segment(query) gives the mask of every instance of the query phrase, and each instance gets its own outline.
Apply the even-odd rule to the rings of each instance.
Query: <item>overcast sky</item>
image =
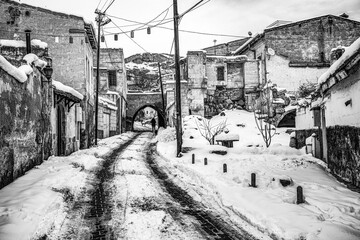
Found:
[[[200,49],[214,45],[214,39],[218,44],[238,39],[247,36],[250,30],[253,34],[260,32],[276,20],[283,20],[296,21],[328,14],[339,15],[346,12],[354,20],[360,21],[360,0],[209,0],[203,0],[205,4],[187,14],[182,18],[179,28],[183,30],[216,35],[209,35],[180,32],[180,55],[185,55],[187,51]],[[107,47],[123,48],[126,57],[136,53],[149,52],[170,53],[173,40],[173,30],[155,27],[150,30],[152,34],[148,35],[146,29],[135,31],[133,39],[123,34],[119,34],[118,41],[114,41],[114,36],[107,34],[127,32],[140,27],[144,29],[144,24],[134,26],[134,22],[147,23],[156,17],[157,22],[148,23],[152,26],[161,23],[160,27],[173,28],[173,21],[163,25],[171,19],[173,15],[172,0],[116,0],[106,12],[113,21],[104,27],[104,31]],[[19,2],[50,9],[56,11],[78,15],[93,22],[95,27],[95,8],[104,10],[112,0],[16,0]],[[178,0],[178,10],[181,14],[201,0]],[[222,35],[230,35],[235,37],[227,37]],[[126,21],[118,18],[126,19]]]

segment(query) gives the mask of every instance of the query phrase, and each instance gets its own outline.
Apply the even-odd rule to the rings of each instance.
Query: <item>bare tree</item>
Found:
[[[210,144],[210,145],[214,145],[215,140],[215,136],[219,135],[226,127],[227,126],[226,121],[226,120],[221,122],[217,124],[212,124],[214,123],[210,120],[204,119],[201,120],[197,119],[196,122],[198,129],[200,133]]]
[[[260,132],[265,143],[267,148],[271,145],[272,137],[275,135],[276,131],[276,127],[271,124],[273,121],[274,114],[274,110],[272,106],[272,91],[268,83],[264,87],[259,93],[260,93],[258,98],[257,98],[253,104],[254,115],[256,124]]]

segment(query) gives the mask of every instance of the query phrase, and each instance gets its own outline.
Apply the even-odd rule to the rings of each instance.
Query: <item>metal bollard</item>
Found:
[[[195,154],[192,154],[192,164],[195,164]]]
[[[297,189],[297,199],[296,204],[300,204],[305,202],[304,199],[303,192],[303,188],[300,186],[298,186]]]
[[[255,173],[251,173],[251,185],[249,186],[256,188],[257,187],[256,184],[256,174]]]
[[[207,158],[204,158],[204,165],[207,165],[208,163]]]
[[[223,173],[226,173],[227,171],[227,164],[223,164]]]

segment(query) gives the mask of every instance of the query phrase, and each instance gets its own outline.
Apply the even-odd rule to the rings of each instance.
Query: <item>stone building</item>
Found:
[[[25,31],[29,33],[31,38],[40,39],[48,44],[48,51],[53,61],[53,79],[73,88],[84,96],[84,100],[80,103],[82,111],[81,134],[81,148],[85,148],[89,146],[93,143],[94,131],[94,82],[92,66],[93,66],[93,52],[96,48],[96,41],[94,31],[92,24],[86,21],[81,17],[53,11],[9,0],[2,0],[0,7],[0,27],[2,39],[18,39],[25,40],[26,36]],[[57,137],[54,134],[53,138]]]
[[[333,174],[356,186],[360,186],[360,173],[358,168],[360,161],[360,122],[359,118],[360,114],[360,38],[358,38],[353,44],[346,48],[338,55],[339,59],[335,61],[327,71],[321,75],[318,81],[319,86],[316,92],[318,94],[317,98],[308,100],[308,105],[298,108],[296,118],[296,136],[298,143],[298,147],[302,147],[305,143],[310,145],[314,156],[324,160]]]
[[[246,37],[248,38],[239,39],[229,42],[220,44],[216,44],[213,46],[202,49],[203,50],[209,55],[222,56],[227,56],[231,55],[231,53],[240,47],[246,42],[247,42],[250,37]],[[215,43],[217,42],[214,39]]]
[[[263,33],[255,35],[239,48],[232,53],[235,55],[246,55],[251,59],[256,59],[260,61],[260,82],[265,82],[265,78],[276,84],[279,88],[284,88],[291,92],[296,92],[301,84],[308,82],[316,83],[318,78],[330,67],[330,50],[340,45],[348,46],[360,36],[360,22],[349,19],[345,17],[330,15],[326,15],[295,22],[278,21],[265,29]]]
[[[8,184],[34,166],[39,164],[45,159],[52,155],[52,140],[50,118],[50,114],[52,107],[52,89],[43,73],[42,69],[45,65],[43,60],[35,60],[34,54],[30,55],[26,54],[25,46],[25,42],[21,41],[5,41],[1,40],[0,43],[0,146],[0,189]],[[32,45],[33,50],[39,57],[43,59],[47,51],[45,43],[39,45]],[[22,58],[26,55],[27,64]]]
[[[98,137],[101,138],[112,136],[124,132],[126,127],[126,112],[127,90],[127,84],[126,71],[123,50],[120,48],[101,48],[100,52],[99,71],[99,96],[101,100],[99,102]],[[96,79],[96,67],[94,67],[94,75]],[[96,59],[94,56],[94,62],[96,66]]]
[[[258,67],[258,60],[248,60],[248,56],[219,56],[209,55],[204,51],[189,51],[186,58],[181,60],[181,79],[186,82],[185,91],[185,98],[182,98],[182,104],[187,105],[187,108],[183,108],[184,114],[197,114],[208,117],[215,115],[225,109],[237,107],[248,108],[252,98],[252,94],[255,94],[254,90],[259,86]],[[169,89],[169,83],[167,83],[167,89]]]

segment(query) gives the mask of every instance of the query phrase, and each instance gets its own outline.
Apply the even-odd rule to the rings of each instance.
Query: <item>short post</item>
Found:
[[[304,199],[303,192],[303,188],[300,186],[298,186],[297,189],[297,202],[295,203],[300,204],[305,202]]]
[[[251,173],[251,185],[250,186],[255,188],[256,186],[256,174],[255,173]]]
[[[223,173],[226,173],[227,171],[227,164],[225,162],[223,165]]]
[[[208,164],[207,159],[208,158],[204,158],[204,165],[207,165]]]
[[[195,164],[195,154],[192,154],[192,164]]]

